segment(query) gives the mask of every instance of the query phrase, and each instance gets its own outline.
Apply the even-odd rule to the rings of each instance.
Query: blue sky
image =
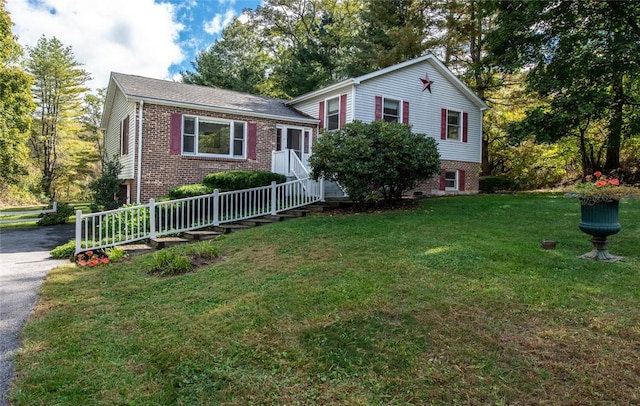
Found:
[[[191,63],[199,52],[214,43],[226,26],[246,8],[255,9],[263,0],[7,0],[6,7],[14,24],[13,31],[18,37],[19,43],[24,46],[34,46],[39,38],[43,35],[49,38],[56,36],[64,45],[72,47],[76,58],[93,77],[89,84],[92,88],[105,87],[111,71],[163,79],[180,80],[180,71],[191,70]]]

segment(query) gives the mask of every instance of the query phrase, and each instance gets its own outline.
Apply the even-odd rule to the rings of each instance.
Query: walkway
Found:
[[[49,256],[49,250],[74,238],[75,231],[73,223],[59,226],[19,228],[0,230],[0,406],[7,406],[6,396],[14,373],[13,357],[19,348],[20,332],[30,314],[37,299],[37,292],[48,271],[56,266],[67,263],[67,260],[52,260]]]

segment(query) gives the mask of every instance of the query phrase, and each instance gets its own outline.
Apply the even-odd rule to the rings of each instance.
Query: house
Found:
[[[121,199],[126,202],[145,202],[150,198],[167,196],[169,189],[176,186],[201,182],[206,174],[226,170],[272,170],[273,153],[287,148],[294,149],[304,162],[310,153],[313,140],[317,136],[318,120],[298,111],[281,100],[240,93],[223,89],[186,84],[112,72],[109,82],[101,126],[105,135],[105,155],[109,159],[116,155],[122,165]]]
[[[354,121],[370,122],[375,120],[396,121],[410,124],[414,133],[421,133],[437,139],[441,159],[442,177],[423,183],[415,192],[432,195],[451,193],[469,194],[478,193],[481,156],[483,111],[489,107],[479,98],[434,56],[429,54],[358,77],[349,79],[301,96],[286,103],[307,115],[319,118],[319,129],[329,131],[341,128],[347,123]]]
[[[418,190],[426,194],[461,193],[477,193],[482,133],[482,115],[487,106],[431,54],[355,78],[345,80],[288,101],[240,93],[222,89],[185,84],[112,72],[108,86],[102,125],[105,135],[105,153],[108,159],[116,155],[123,166],[121,191],[122,199],[128,202],[143,202],[153,197],[166,196],[171,187],[191,183],[199,183],[207,173],[227,170],[270,170],[291,175],[291,160],[299,161],[303,167],[320,132],[338,129],[355,120],[367,122],[375,120],[399,121],[411,124],[414,132],[437,138],[443,171],[441,178],[425,183]]]

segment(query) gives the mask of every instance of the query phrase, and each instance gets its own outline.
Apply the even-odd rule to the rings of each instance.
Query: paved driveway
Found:
[[[74,224],[66,224],[60,226],[34,227],[5,230],[0,230],[0,406],[7,405],[6,395],[14,373],[13,356],[19,348],[19,341],[20,331],[30,314],[37,299],[37,292],[48,271],[56,266],[67,263],[67,260],[52,260],[49,256],[49,250],[74,238],[75,231]]]

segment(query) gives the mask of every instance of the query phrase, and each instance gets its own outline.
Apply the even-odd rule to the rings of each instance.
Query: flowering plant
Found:
[[[582,204],[594,204],[600,202],[606,202],[617,201],[626,197],[630,197],[638,195],[640,190],[635,187],[622,186],[618,178],[604,176],[601,171],[597,171],[592,175],[587,175],[582,182],[576,185],[570,193],[570,195],[580,198]]]
[[[103,264],[107,264],[110,262],[108,256],[104,252],[100,251],[94,251],[90,250],[77,254],[75,259],[76,264],[80,266],[88,266],[92,267],[96,265]]]

